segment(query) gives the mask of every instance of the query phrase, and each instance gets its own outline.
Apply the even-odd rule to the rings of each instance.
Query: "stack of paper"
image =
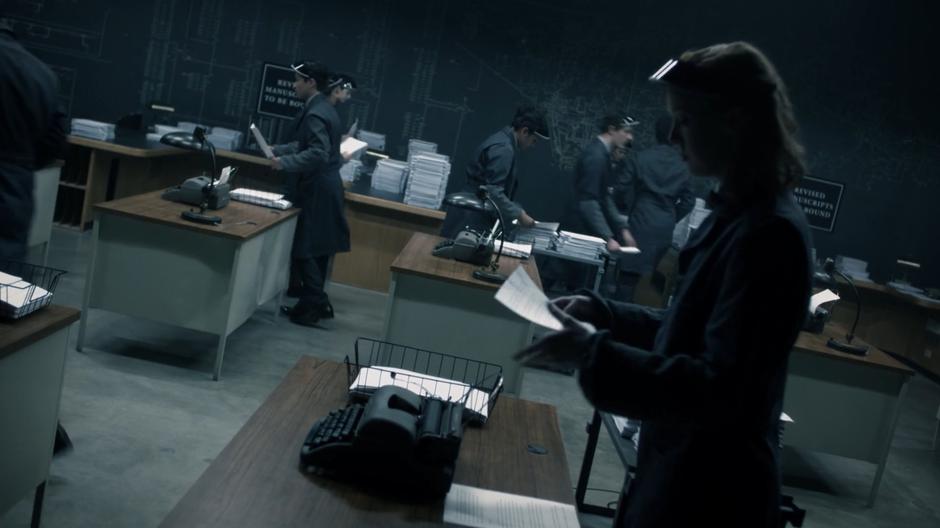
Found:
[[[50,292],[23,280],[19,277],[0,272],[0,302],[15,309],[21,308],[28,303],[39,301],[53,294]]]
[[[196,127],[203,128],[207,135],[212,131],[212,128],[206,125],[201,124],[193,122],[181,121],[177,123],[177,128],[186,132],[193,133]]]
[[[349,390],[350,392],[368,395],[374,392],[381,387],[391,385],[403,388],[423,397],[432,397],[447,401],[464,402],[465,410],[474,416],[470,416],[480,423],[485,422],[488,416],[490,398],[490,394],[477,388],[472,388],[469,384],[398,368],[382,366],[361,367]],[[497,386],[502,385],[502,378],[497,381]]]
[[[358,139],[367,143],[370,149],[382,152],[385,150],[386,138],[384,134],[363,130],[359,130],[356,136]]]
[[[426,152],[412,155],[409,164],[408,179],[404,199],[405,204],[434,209],[439,209],[444,197],[451,168],[448,156]]]
[[[343,156],[351,158],[355,156],[357,157],[364,149],[368,147],[368,143],[364,141],[357,139],[354,137],[348,137],[340,144],[340,151]]]
[[[115,125],[113,124],[86,119],[73,118],[71,124],[71,134],[104,141],[113,140],[114,136]]]
[[[291,202],[285,199],[283,194],[279,194],[251,189],[239,188],[231,191],[230,194],[231,199],[261,206],[284,210],[292,206]]]
[[[600,238],[573,232],[565,231],[560,231],[557,246],[557,251],[568,256],[582,258],[592,260],[598,258],[606,252],[606,242]]]
[[[381,159],[376,162],[376,167],[372,175],[372,188],[377,190],[399,194],[403,192],[406,180],[407,166],[406,162],[390,159]]]
[[[835,258],[835,265],[838,270],[855,280],[869,282],[871,281],[867,267],[868,263],[862,260],[840,255]]]
[[[341,165],[340,172],[341,179],[346,182],[355,182],[361,170],[362,162],[355,159],[353,159]]]
[[[207,139],[218,149],[233,151],[239,150],[242,145],[244,136],[242,132],[230,129],[219,127],[212,128],[211,133],[207,135]]]
[[[504,243],[498,239],[494,241],[494,252],[498,252],[502,246],[502,255],[523,259],[529,258],[530,257],[533,245],[531,243],[507,242]]]
[[[410,163],[413,156],[424,153],[437,153],[437,144],[435,143],[425,141],[416,139],[410,139],[408,146],[408,162]]]

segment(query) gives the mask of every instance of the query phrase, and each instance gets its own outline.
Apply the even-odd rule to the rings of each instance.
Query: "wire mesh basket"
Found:
[[[346,357],[347,377],[350,398],[354,400],[366,399],[380,387],[390,385],[402,387],[422,396],[464,403],[464,421],[480,425],[486,422],[492,411],[503,387],[502,367],[498,365],[361,337],[356,340],[354,358]]]
[[[15,261],[0,260],[0,319],[13,320],[21,318],[50,304],[59,279],[66,272],[62,270]]]

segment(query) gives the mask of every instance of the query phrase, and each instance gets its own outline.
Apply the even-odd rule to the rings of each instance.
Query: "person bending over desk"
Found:
[[[650,77],[666,85],[668,107],[673,117],[672,141],[678,145],[693,175],[715,175],[721,183],[711,198],[714,210],[679,255],[680,282],[670,308],[659,310],[606,300],[592,294],[555,299],[549,307],[565,325],[516,355],[521,362],[579,368],[578,379],[585,396],[599,409],[644,420],[638,449],[637,474],[621,502],[617,522],[620,527],[669,527],[710,525],[777,528],[780,520],[779,427],[788,357],[805,317],[811,284],[810,239],[807,221],[790,190],[804,173],[803,150],[795,137],[796,125],[784,84],[767,58],[749,43],[735,42],[686,52]]]
[[[531,107],[520,107],[516,112],[511,124],[490,136],[478,146],[466,170],[466,182],[463,191],[476,193],[481,186],[485,187],[508,225],[515,219],[523,227],[535,226],[535,220],[525,212],[521,205],[513,201],[518,182],[516,178],[516,151],[531,148],[539,138],[549,140],[549,133],[543,109]],[[458,233],[468,227],[478,232],[488,231],[494,223],[494,218],[485,213],[449,207],[441,231],[441,236],[454,239]],[[500,226],[507,233],[511,226]]]

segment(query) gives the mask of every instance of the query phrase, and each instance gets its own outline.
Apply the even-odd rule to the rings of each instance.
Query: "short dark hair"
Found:
[[[295,73],[305,78],[310,79],[315,81],[319,91],[326,91],[331,74],[327,66],[321,63],[313,61],[297,61],[291,67]]]
[[[527,128],[533,133],[545,139],[549,139],[549,129],[546,122],[545,111],[539,107],[529,106],[522,106],[517,109],[511,124],[512,128],[518,130],[523,128]]]
[[[655,136],[658,143],[666,145],[671,144],[670,137],[673,125],[673,120],[671,116],[667,115],[663,115],[658,118],[655,123]]]
[[[629,123],[633,120],[627,116],[620,114],[610,114],[603,117],[599,123],[601,133],[605,133],[611,128],[618,130],[624,129],[633,126]]]

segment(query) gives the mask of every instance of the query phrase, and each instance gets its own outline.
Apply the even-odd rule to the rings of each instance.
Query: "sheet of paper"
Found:
[[[541,290],[537,287],[523,268],[519,266],[502,285],[495,295],[496,300],[521,317],[541,326],[557,331],[562,329],[563,325],[548,309],[548,299]]]
[[[368,147],[369,144],[354,137],[348,137],[341,142],[340,148],[341,154],[345,156],[351,156],[357,152]]]
[[[560,234],[568,237],[573,239],[587,241],[596,243],[601,244],[607,244],[603,239],[596,237],[568,231],[561,231]]]
[[[580,528],[574,505],[483,489],[453,483],[445,499],[444,522],[470,527],[487,528]]]
[[[784,412],[781,412],[780,418],[780,422],[781,421],[785,423],[794,423],[794,421],[789,415]]]
[[[528,244],[508,242],[503,242],[499,240],[494,240],[494,252],[499,251],[501,245],[502,247],[503,255],[513,257],[525,259],[531,255],[532,248],[532,244]]]
[[[0,285],[7,285],[16,283],[20,281],[21,277],[14,276],[0,271]]]
[[[637,254],[642,253],[640,249],[636,247],[632,247],[622,246],[621,247],[619,251],[622,253],[627,254]]]
[[[534,228],[535,229],[554,232],[557,232],[560,226],[560,222],[546,222],[536,221]]]
[[[422,396],[439,398],[446,401],[463,401],[467,409],[479,414],[485,419],[488,414],[488,407],[490,395],[486,392],[478,389],[472,388],[468,384],[403,369],[383,366],[362,367],[348,390],[353,391],[372,392],[383,386],[391,385],[403,388]],[[490,383],[498,380],[485,380]]]
[[[274,155],[272,150],[259,130],[254,123],[251,123],[249,127],[259,147],[267,158],[272,159]]]
[[[217,184],[221,185],[229,182],[233,173],[236,171],[232,166],[227,166],[222,169],[221,173],[221,177],[218,179]]]
[[[809,309],[809,313],[815,313],[816,309],[823,304],[832,301],[839,300],[840,298],[837,294],[828,289],[827,289],[813,295],[810,300]]]
[[[21,281],[6,285],[0,286],[0,301],[9,305],[15,308],[20,308],[33,301],[37,301],[50,294],[47,290],[31,284],[25,281]]]

